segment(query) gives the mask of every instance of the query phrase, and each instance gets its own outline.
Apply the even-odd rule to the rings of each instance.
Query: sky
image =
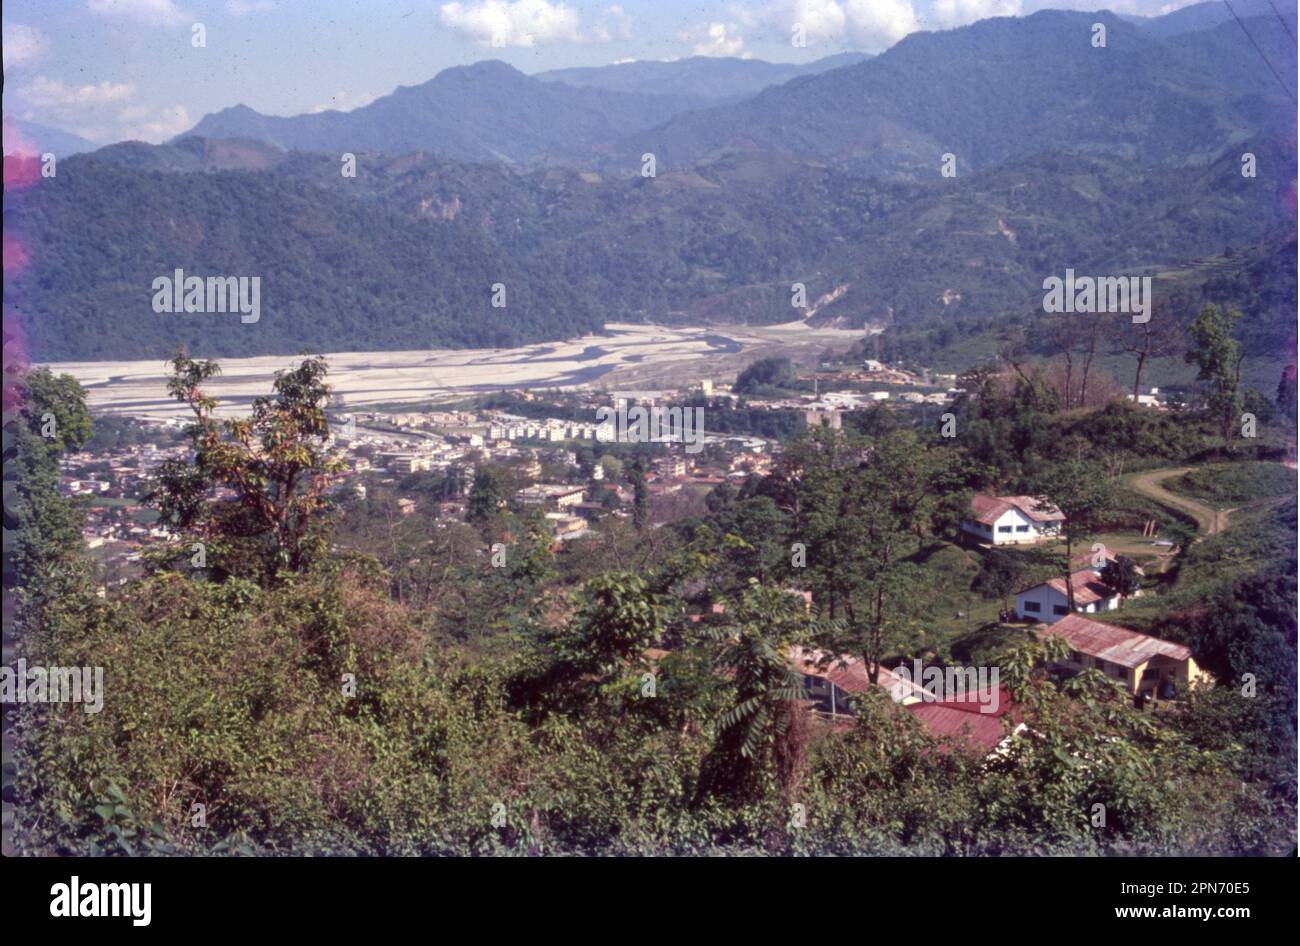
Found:
[[[527,73],[572,66],[598,66],[633,59],[672,59],[699,55],[748,57],[797,63],[848,50],[880,53],[912,31],[951,28],[992,16],[1023,15],[1045,8],[1096,9],[1151,16],[1189,5],[1193,0],[740,0],[457,0],[6,0],[3,7],[4,113],[71,132],[99,144],[129,139],[158,143],[192,127],[203,115],[240,103],[272,116],[359,107],[399,86],[423,83],[445,68],[496,57]],[[802,28],[804,47],[792,44],[796,24]],[[204,45],[194,45],[196,24],[202,24]]]

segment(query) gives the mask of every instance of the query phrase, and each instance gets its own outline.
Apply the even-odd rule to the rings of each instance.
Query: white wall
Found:
[[[1068,607],[1067,597],[1045,583],[1017,594],[1015,607],[1017,615],[1020,619],[1033,618],[1043,623],[1053,623],[1066,615],[1055,612],[1055,606]],[[1118,609],[1118,595],[1075,607],[1077,613],[1091,614]],[[1041,609],[1036,612],[1025,609],[1026,602],[1037,602]]]
[[[1048,585],[1043,584],[1017,594],[1015,607],[1017,615],[1022,620],[1032,618],[1043,623],[1053,623],[1066,615],[1055,613],[1054,606],[1066,607],[1067,603],[1066,597]],[[1030,611],[1025,608],[1026,601],[1039,604],[1039,611]]]

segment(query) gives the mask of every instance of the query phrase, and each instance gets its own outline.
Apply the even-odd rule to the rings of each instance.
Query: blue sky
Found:
[[[99,143],[135,138],[157,143],[189,128],[206,113],[241,103],[266,113],[282,115],[332,108],[353,109],[400,86],[422,83],[444,68],[497,57],[528,73],[567,66],[602,65],[628,59],[666,59],[700,55],[734,55],[781,61],[803,61],[850,49],[880,52],[913,30],[950,28],[990,16],[1024,14],[1043,8],[1108,9],[1151,16],[1189,4],[1193,0],[1114,0],[1110,3],[1057,0],[719,0],[710,3],[682,0],[331,0],[6,0],[3,10],[5,114],[67,130]],[[195,22],[206,28],[206,47],[196,49],[190,41]],[[798,49],[791,44],[793,24],[802,24],[808,45]]]

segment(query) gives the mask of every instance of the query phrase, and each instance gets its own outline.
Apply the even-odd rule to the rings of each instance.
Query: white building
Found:
[[[972,498],[971,516],[962,522],[961,529],[981,542],[993,545],[1005,545],[1034,543],[1057,535],[1065,517],[1056,507],[1030,496],[994,496],[978,495]]]
[[[1105,563],[1116,560],[1116,554],[1100,545],[1095,550],[1076,555],[1071,563],[1075,569],[1071,575],[1076,613],[1093,614],[1119,609],[1121,602],[1119,593],[1100,579]],[[1020,621],[1032,619],[1044,623],[1053,623],[1069,613],[1065,581],[1063,577],[1057,577],[1019,592],[1015,595],[1015,612]],[[1138,588],[1131,597],[1140,597],[1142,592]],[[1135,568],[1139,576],[1144,574],[1141,568]]]
[[[1021,620],[1033,619],[1045,623],[1053,623],[1069,613],[1066,585],[1063,577],[1058,577],[1015,594],[1015,606],[1017,617]],[[1119,594],[1100,580],[1096,573],[1090,570],[1083,570],[1070,575],[1074,592],[1076,612],[1091,614],[1114,610],[1119,607]]]
[[[571,486],[555,484],[540,484],[520,490],[516,493],[516,500],[522,505],[533,505],[548,506],[563,510],[574,506],[583,501],[584,490],[582,486]]]

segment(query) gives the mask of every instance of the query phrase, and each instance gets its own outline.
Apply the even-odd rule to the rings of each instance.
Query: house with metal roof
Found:
[[[1036,632],[1040,639],[1059,637],[1070,646],[1070,655],[1059,668],[1074,671],[1094,669],[1121,682],[1132,694],[1171,699],[1178,690],[1209,679],[1209,674],[1198,667],[1188,647],[1128,629],[1095,621],[1078,614],[1071,614]]]
[[[972,498],[970,513],[961,525],[962,531],[979,542],[994,546],[1035,543],[1057,535],[1065,518],[1058,508],[1042,499],[1029,496],[999,496],[977,495]]]
[[[1102,581],[1101,575],[1106,564],[1118,560],[1116,554],[1099,544],[1090,551],[1075,555],[1071,561],[1072,569],[1070,580],[1073,589],[1076,612],[1090,614],[1116,610],[1121,606],[1121,597],[1116,589]],[[1052,623],[1069,613],[1067,589],[1064,577],[1056,577],[1015,593],[1015,613],[1019,620]],[[1134,566],[1138,576],[1145,575],[1141,568]],[[1139,597],[1142,591],[1138,590],[1131,597]]]
[[[922,701],[909,704],[904,708],[915,717],[937,738],[950,741],[962,750],[980,758],[1003,750],[1013,737],[1025,731],[1022,708],[1013,701],[1006,686],[998,686],[997,699],[990,699],[991,693],[972,692],[937,701]]]

